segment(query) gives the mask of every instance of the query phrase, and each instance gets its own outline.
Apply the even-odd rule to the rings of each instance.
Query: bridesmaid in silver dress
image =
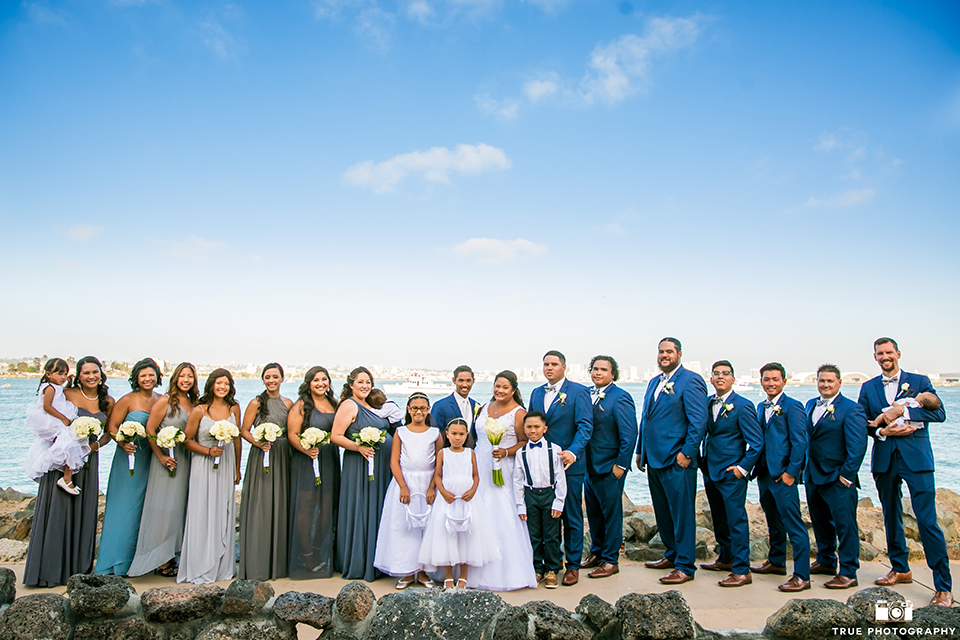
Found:
[[[232,579],[235,572],[235,487],[240,481],[240,437],[221,445],[208,433],[216,421],[226,421],[237,426],[240,422],[240,408],[234,398],[235,388],[232,376],[226,369],[217,369],[208,376],[203,393],[187,422],[187,447],[194,455],[192,460],[184,535],[177,581],[199,584]]]
[[[145,428],[156,460],[150,467],[135,557],[128,572],[128,576],[139,576],[155,570],[162,576],[176,577],[176,560],[181,552],[190,472],[190,454],[182,443],[175,445],[172,458],[167,449],[161,449],[155,440],[157,433],[169,425],[185,432],[187,420],[198,400],[199,393],[195,366],[185,361],[176,367],[170,377],[168,391],[152,408]]]
[[[290,467],[291,448],[287,439],[287,416],[293,401],[280,395],[280,388],[285,376],[280,363],[269,363],[262,368],[261,377],[265,390],[250,402],[244,414],[241,437],[251,444],[243,485],[240,513],[240,551],[237,578],[242,579],[270,580],[287,577]],[[274,443],[256,441],[250,430],[263,423],[275,423],[282,431]],[[264,456],[268,452],[269,473],[265,473]]]

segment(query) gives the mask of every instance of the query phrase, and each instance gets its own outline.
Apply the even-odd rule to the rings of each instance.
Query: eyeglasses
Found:
[[[430,408],[426,407],[411,407],[407,409],[411,414],[414,413],[428,413]]]
[[[734,372],[730,371],[712,371],[712,375],[716,377],[727,376],[732,377]]]

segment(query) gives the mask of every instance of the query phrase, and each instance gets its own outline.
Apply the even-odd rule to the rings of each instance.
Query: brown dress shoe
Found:
[[[953,597],[951,592],[947,591],[937,591],[932,599],[930,603],[931,606],[936,605],[948,607],[951,607],[953,603]]]
[[[674,569],[671,573],[658,579],[662,584],[677,585],[693,580],[694,576],[686,574],[678,569]]]
[[[605,578],[619,573],[619,567],[617,564],[607,563],[603,563],[588,574],[588,578]]]
[[[768,559],[759,566],[751,566],[749,570],[753,573],[762,574],[786,575],[786,567],[779,567],[773,564]]]
[[[591,569],[599,566],[602,564],[602,560],[597,556],[591,554],[586,561],[582,563],[580,568],[585,569]]]
[[[895,571],[891,570],[888,574],[876,580],[875,579],[875,584],[888,587],[893,586],[899,583],[908,584],[912,583],[912,572],[899,573]]]
[[[837,575],[837,571],[836,568],[829,568],[819,564],[819,562],[815,561],[810,566],[810,574],[831,575]]]
[[[732,563],[724,563],[717,560],[711,563],[703,563],[698,566],[703,569],[713,571],[728,571],[728,572],[732,570]]]
[[[752,575],[749,573],[744,574],[730,573],[727,577],[717,583],[723,587],[739,587],[752,583]]]
[[[811,588],[811,583],[807,580],[803,580],[801,577],[794,574],[787,582],[778,586],[779,591],[792,593],[807,590]]]
[[[549,589],[558,588],[559,586],[557,578],[556,573],[552,571],[548,571],[544,577],[544,584],[545,588]]]
[[[824,584],[825,587],[831,589],[845,589],[857,586],[858,582],[856,578],[852,579],[841,575],[837,575],[832,579]]]
[[[645,567],[653,569],[671,569],[675,567],[674,563],[663,556],[662,558],[656,561],[651,561],[645,562]]]
[[[571,586],[577,584],[579,579],[579,570],[577,569],[568,568],[565,572],[561,583],[565,586]]]

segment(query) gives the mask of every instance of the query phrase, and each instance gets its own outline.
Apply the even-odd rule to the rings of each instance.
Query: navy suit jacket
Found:
[[[450,420],[462,417],[459,405],[454,397],[456,392],[439,400],[431,407],[431,419],[432,425],[439,428],[442,433]],[[470,422],[470,432],[475,442],[477,437],[475,427],[475,422],[480,404],[471,398],[468,398],[473,415],[473,419]]]
[[[586,469],[585,452],[587,444],[590,440],[593,430],[592,418],[593,414],[589,390],[583,385],[564,379],[553,402],[546,412],[548,429],[545,435],[547,440],[574,454],[577,459],[566,471],[567,476],[584,474]],[[532,390],[527,411],[542,411],[546,384]],[[565,394],[565,399],[561,400],[561,394]]]
[[[640,440],[637,453],[641,455],[641,466],[649,465],[655,469],[662,469],[674,464],[678,453],[682,452],[696,464],[700,447],[706,431],[707,413],[707,389],[703,378],[680,365],[670,380],[674,384],[671,392],[664,390],[655,401],[654,393],[662,377],[658,376],[650,381],[646,390],[641,414],[640,431]]]
[[[757,417],[764,435],[764,449],[754,473],[754,477],[764,467],[772,478],[776,478],[785,472],[794,477],[797,482],[801,482],[807,454],[808,442],[808,431],[806,425],[806,417],[802,403],[782,393],[778,403],[781,412],[772,414],[770,421],[766,421],[766,411],[762,404],[757,404]]]
[[[821,485],[836,481],[840,475],[860,487],[858,473],[866,452],[867,436],[866,414],[860,405],[839,393],[833,402],[834,413],[826,412],[815,425],[812,421],[812,414],[816,405],[817,398],[810,399],[805,405],[806,421],[809,438],[809,448],[808,461],[804,478],[805,482]]]
[[[871,469],[873,473],[883,473],[888,471],[893,451],[898,449],[904,462],[910,470],[915,472],[934,471],[934,459],[930,439],[928,425],[932,422],[944,422],[946,418],[945,410],[942,405],[938,410],[928,410],[920,408],[909,408],[910,421],[925,422],[925,427],[906,436],[890,437],[883,440],[876,440],[876,429],[869,427],[869,434],[875,438],[873,448]],[[868,420],[874,420],[888,405],[880,376],[869,380],[862,385],[859,397],[859,404],[863,407]],[[896,399],[913,397],[923,392],[936,393],[928,377],[918,374],[912,374],[901,370],[900,385]],[[909,386],[905,391],[901,386],[905,384]]]
[[[625,470],[629,470],[632,456],[638,437],[638,427],[636,407],[632,394],[610,383],[604,390],[602,399],[598,399],[593,406],[593,432],[586,449],[586,463],[588,474],[601,475],[611,473],[614,463]]]
[[[729,410],[721,406],[717,420],[713,419],[713,411],[708,403],[707,425],[704,446],[704,458],[701,466],[712,481],[718,481],[734,472],[725,470],[731,466],[739,466],[744,470],[748,479],[763,449],[763,437],[753,403],[733,391],[728,397],[725,404],[734,406]]]

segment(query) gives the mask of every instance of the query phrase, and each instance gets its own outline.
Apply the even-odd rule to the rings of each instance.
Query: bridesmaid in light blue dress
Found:
[[[112,464],[106,492],[107,497],[99,550],[95,570],[97,574],[127,575],[136,551],[143,505],[152,456],[152,451],[146,439],[135,438],[133,442],[118,442]],[[145,425],[149,417],[149,412],[160,397],[154,390],[160,384],[162,377],[159,367],[152,359],[147,358],[135,363],[129,379],[132,391],[117,402],[109,417],[108,432],[116,440],[119,425],[127,421],[135,421]],[[133,454],[135,463],[134,476],[129,473],[129,454]]]

